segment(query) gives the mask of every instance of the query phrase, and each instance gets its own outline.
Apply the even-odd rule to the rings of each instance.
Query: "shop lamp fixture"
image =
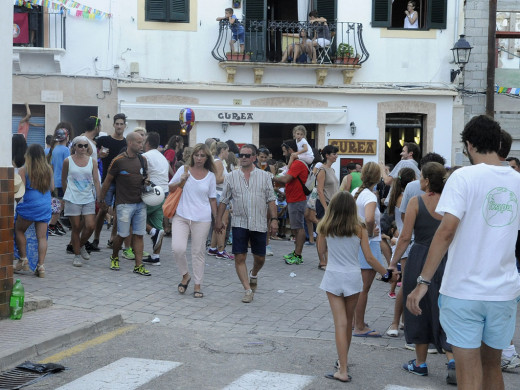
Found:
[[[350,130],[352,135],[355,135],[356,131],[356,127],[355,122],[351,121],[353,122],[350,122]]]
[[[459,70],[451,70],[451,83],[455,80],[456,76],[462,73],[466,64],[469,62],[470,55],[472,48],[470,44],[464,39],[465,35],[460,35],[460,39],[457,41],[452,49],[453,59],[455,64],[459,66]]]
[[[228,128],[229,124],[228,122],[222,122],[221,124],[223,133],[227,133],[226,132]]]
[[[416,134],[414,138],[414,142],[418,145],[419,145],[421,140],[420,129],[416,129]]]
[[[400,138],[399,142],[402,148],[404,146],[405,138],[405,134],[404,129],[401,129],[400,132]]]

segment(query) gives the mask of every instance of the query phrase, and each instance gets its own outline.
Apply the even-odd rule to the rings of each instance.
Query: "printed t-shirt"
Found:
[[[109,172],[116,180],[116,206],[120,204],[136,204],[142,202],[141,195],[142,183],[143,185],[142,167],[139,159],[137,156],[130,158],[125,151],[125,153],[119,155],[113,160],[109,170]],[[147,163],[146,158],[143,158],[144,165],[147,169]]]
[[[287,174],[293,177],[293,180],[286,184],[285,189],[286,199],[288,203],[293,203],[301,201],[305,201],[307,198],[303,191],[302,185],[298,179],[299,177],[304,186],[309,173],[309,171],[306,164],[299,160],[294,160]]]
[[[496,166],[483,163],[458,169],[449,177],[435,211],[442,215],[448,212],[460,220],[457,230],[448,250],[448,258],[440,290],[442,294],[459,299],[489,301],[505,301],[514,299],[520,295],[520,276],[516,268],[515,245],[520,224],[519,208],[520,184],[520,174],[508,167]]]

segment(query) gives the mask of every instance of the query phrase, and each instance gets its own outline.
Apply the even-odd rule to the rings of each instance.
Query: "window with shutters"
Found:
[[[407,7],[409,0],[372,0],[372,27],[385,27],[395,29],[405,29],[405,23]],[[447,7],[447,0],[413,0],[412,2],[418,15],[417,22],[417,27],[406,28],[408,30],[418,29],[418,30],[441,29],[446,29]]]
[[[145,21],[164,22],[189,23],[190,9],[190,0],[145,0]]]

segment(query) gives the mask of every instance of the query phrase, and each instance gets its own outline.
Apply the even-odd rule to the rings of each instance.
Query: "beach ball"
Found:
[[[179,121],[182,129],[186,130],[187,132],[191,131],[192,128],[195,122],[195,116],[194,111],[190,108],[185,108],[180,111],[179,116]]]

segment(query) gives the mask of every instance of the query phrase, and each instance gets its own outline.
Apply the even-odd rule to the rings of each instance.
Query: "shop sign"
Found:
[[[247,120],[253,121],[254,120],[253,115],[253,113],[237,112],[221,112],[217,114],[219,120],[232,120],[236,121]]]
[[[375,155],[377,148],[377,140],[358,140],[336,139],[329,139],[327,144],[335,146],[339,149],[338,154],[343,155]]]

